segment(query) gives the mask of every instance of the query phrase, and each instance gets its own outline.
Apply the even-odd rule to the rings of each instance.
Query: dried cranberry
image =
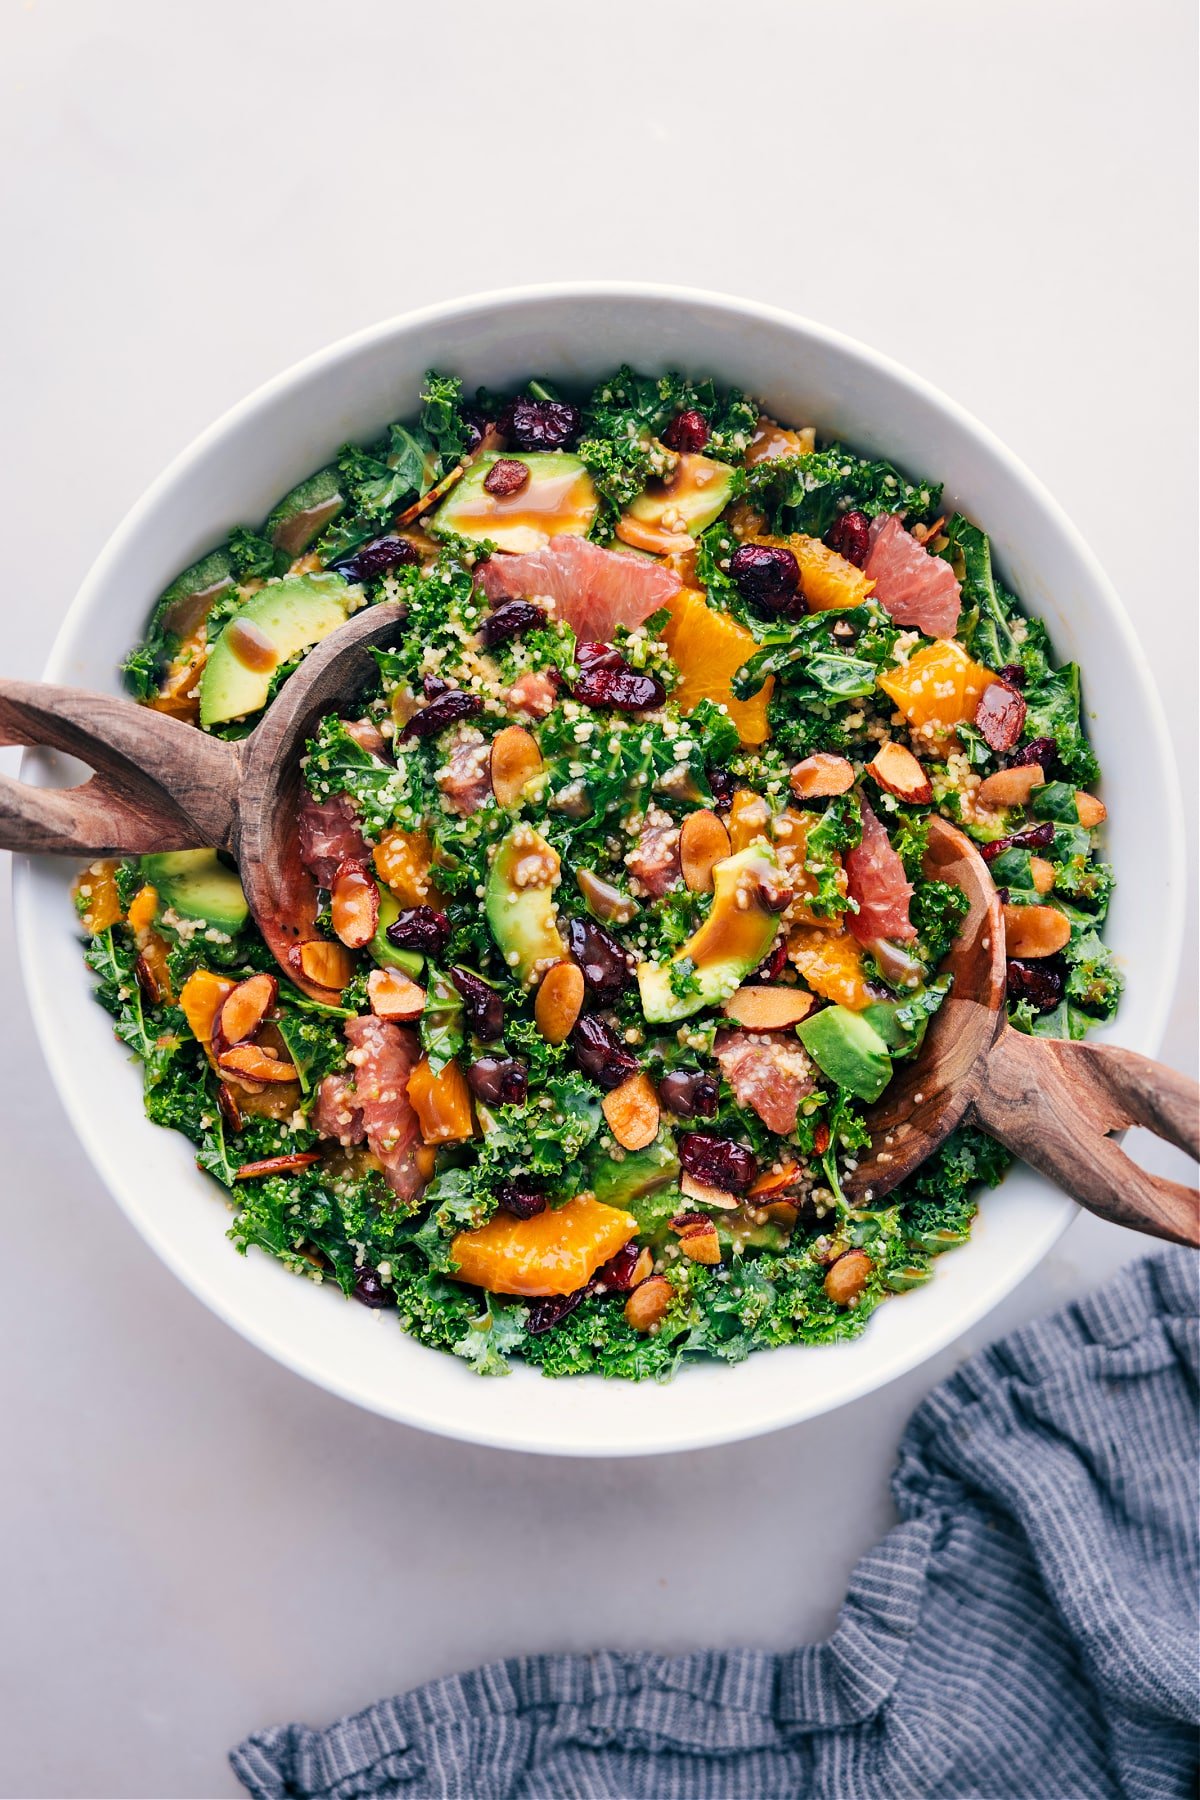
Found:
[[[797,611],[800,583],[799,565],[793,552],[786,547],[758,544],[742,544],[730,560],[729,572],[744,600],[756,611],[770,618]]]
[[[542,608],[530,601],[517,600],[505,603],[483,619],[479,627],[479,636],[486,647],[494,648],[533,628],[544,625],[546,621],[546,614]]]
[[[1059,770],[1057,747],[1053,739],[1046,737],[1039,737],[1020,747],[1010,757],[1010,766],[1029,766],[1035,764],[1041,766],[1048,779],[1057,774]]]
[[[606,1091],[612,1090],[637,1071],[637,1059],[620,1043],[612,1029],[596,1015],[583,1014],[571,1034],[571,1042],[577,1062],[584,1073]]]
[[[456,722],[477,715],[482,709],[483,702],[479,696],[451,688],[419,711],[408,721],[401,735],[403,740],[420,739],[435,736]]]
[[[974,716],[974,722],[990,748],[997,754],[1005,754],[1017,744],[1024,726],[1027,708],[1023,696],[1005,681],[998,680],[988,684],[978,701]]]
[[[395,568],[417,562],[418,554],[414,545],[406,539],[393,536],[383,536],[365,544],[351,555],[336,562],[330,566],[349,581],[361,582],[378,578]]]
[[[705,447],[710,437],[710,428],[702,413],[695,409],[688,409],[677,414],[663,432],[661,438],[662,443],[672,450],[681,453],[700,453]]]
[[[994,862],[1005,850],[1015,847],[1033,850],[1053,846],[1055,831],[1053,822],[1045,821],[1024,828],[1016,833],[993,841],[980,847],[981,854],[986,863]]]
[[[759,967],[752,979],[757,982],[774,982],[779,980],[787,966],[787,939],[781,936],[776,942],[769,955]]]
[[[1026,673],[1022,665],[1009,664],[1003,666],[999,672],[1000,678],[1010,686],[1019,690],[1023,690],[1026,682]]]
[[[662,1105],[678,1117],[711,1116],[717,1111],[719,1099],[719,1084],[713,1076],[704,1073],[685,1071],[673,1071],[664,1076],[658,1087],[659,1098]]]
[[[524,1104],[528,1093],[528,1074],[526,1066],[515,1058],[484,1056],[477,1059],[467,1069],[468,1084],[476,1098],[491,1106]]]
[[[501,995],[476,973],[460,966],[453,966],[450,971],[451,977],[463,1000],[466,1020],[477,1037],[489,1041],[499,1038],[504,1030],[504,1005]]]
[[[737,785],[735,777],[727,768],[720,766],[709,768],[708,777],[714,805],[719,810],[726,810],[732,805]]]
[[[548,1204],[546,1196],[536,1191],[519,1188],[515,1183],[505,1183],[497,1192],[497,1203],[499,1209],[519,1219],[529,1219],[544,1211]]]
[[[385,929],[388,942],[398,948],[416,950],[435,958],[443,954],[452,929],[446,914],[428,905],[419,905],[401,911],[396,919]]]
[[[527,464],[516,459],[500,458],[491,466],[482,484],[486,492],[497,498],[511,497],[521,491],[530,482],[530,470]]]
[[[1063,998],[1064,988],[1063,966],[1059,958],[1028,960],[1010,958],[1007,962],[1007,996],[1010,1003],[1024,1001],[1029,1003],[1037,1014],[1044,1014],[1054,1010]]]
[[[554,1296],[537,1301],[530,1307],[526,1323],[526,1330],[531,1335],[540,1335],[558,1325],[575,1310],[589,1291],[589,1286],[585,1286],[565,1296]]]
[[[825,537],[826,544],[838,554],[859,568],[863,568],[867,562],[870,548],[869,535],[870,520],[860,511],[850,511],[839,516]]]
[[[357,1276],[353,1290],[354,1298],[371,1309],[385,1309],[395,1304],[394,1290],[384,1283],[375,1269],[365,1266]]]
[[[631,975],[625,952],[613,936],[595,921],[573,916],[566,923],[566,940],[569,950],[581,968],[589,997],[599,1006],[613,1005],[630,983]]]
[[[463,450],[465,455],[472,455],[479,449],[488,428],[488,422],[483,414],[474,409],[462,409],[459,414],[467,435]]]
[[[450,691],[450,684],[441,678],[433,674],[426,674],[422,679],[422,689],[426,699],[431,700],[446,692]]]
[[[641,1256],[641,1247],[636,1240],[631,1240],[597,1271],[593,1279],[593,1285],[599,1284],[608,1292],[627,1293],[632,1285],[633,1275]]]
[[[554,400],[538,400],[526,395],[512,401],[497,421],[498,427],[511,447],[521,451],[553,450],[565,446],[578,434],[582,416],[578,408],[568,403]]]
[[[666,690],[657,679],[633,668],[611,645],[589,642],[578,645],[576,656],[581,671],[571,691],[574,698],[592,706],[606,706],[625,711],[640,711],[663,705]]]
[[[733,1141],[703,1133],[691,1132],[680,1134],[676,1150],[683,1169],[698,1181],[730,1193],[742,1193],[750,1186],[757,1174],[757,1163],[751,1152]]]

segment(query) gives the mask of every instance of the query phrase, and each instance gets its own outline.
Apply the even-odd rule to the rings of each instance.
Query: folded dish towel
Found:
[[[857,1567],[833,1638],[780,1656],[761,1652],[517,1657],[383,1701],[320,1732],[294,1723],[256,1734],[231,1753],[234,1771],[256,1800],[401,1796],[401,1800],[843,1800],[1089,1800],[1194,1796],[1197,1771],[1197,1268],[1185,1251],[1135,1263],[1100,1294],[1013,1335],[974,1359],[924,1401],[907,1428],[892,1486],[901,1522]]]

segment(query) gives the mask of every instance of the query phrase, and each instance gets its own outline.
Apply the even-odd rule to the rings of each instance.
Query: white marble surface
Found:
[[[995,0],[666,6],[613,0],[586,13],[543,0],[461,0],[455,8],[302,0],[11,0],[0,15],[1,321],[6,349],[4,671],[35,676],[72,591],[116,520],[168,458],[229,403],[298,356],[377,317],[460,291],[542,278],[631,275],[744,291],[841,326],[935,379],[983,418],[1048,482],[1094,544],[1143,631],[1195,814],[1195,547],[1192,10],[1181,0]],[[906,1414],[937,1379],[996,1332],[1092,1287],[1145,1244],[1084,1219],[1006,1306],[933,1364],[833,1417],[730,1450],[627,1464],[556,1463],[454,1446],[363,1415],[276,1367],[204,1312],[141,1245],[90,1171],[43,1073],[14,966],[5,895],[0,1017],[6,1282],[0,1314],[0,1594],[0,1792],[12,1796],[233,1794],[224,1752],[245,1731],[288,1716],[320,1723],[385,1693],[503,1653],[601,1645],[679,1650],[705,1642],[782,1647],[829,1630],[851,1565],[890,1522],[887,1473]],[[1191,942],[1165,1054],[1194,1067],[1196,958]],[[683,1530],[713,1546],[706,1579],[683,1569]],[[1182,1173],[1182,1159],[1152,1149],[1153,1166]]]

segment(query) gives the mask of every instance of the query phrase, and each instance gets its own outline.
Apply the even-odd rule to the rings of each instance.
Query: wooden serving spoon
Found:
[[[853,1206],[870,1206],[911,1173],[961,1122],[978,1125],[1095,1214],[1120,1225],[1190,1246],[1200,1245],[1200,1193],[1140,1169],[1108,1135],[1138,1124],[1200,1160],[1200,1090],[1192,1081],[1147,1058],[1117,1046],[1031,1037],[1010,1027],[1005,1014],[1006,960],[1003,912],[987,866],[967,836],[937,815],[930,820],[925,874],[961,887],[971,903],[960,933],[943,966],[955,977],[949,995],[931,1021],[920,1054],[899,1067],[884,1095],[865,1115],[872,1141],[843,1187]]]
[[[399,604],[382,602],[357,614],[305,656],[251,734],[235,743],[213,737],[182,721],[120,697],[45,684],[0,680],[0,744],[38,745],[72,755],[95,770],[84,784],[66,790],[33,787],[0,774],[0,847],[25,852],[81,855],[140,854],[200,847],[228,851],[237,861],[244,892],[257,925],[290,980],[314,998],[329,1000],[332,995],[288,961],[288,950],[316,936],[317,888],[300,862],[296,824],[301,794],[300,756],[323,714],[349,707],[377,669],[368,649],[392,639],[405,611]]]

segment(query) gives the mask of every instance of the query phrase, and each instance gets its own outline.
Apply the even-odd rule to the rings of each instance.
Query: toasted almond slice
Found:
[[[511,725],[502,729],[491,742],[490,775],[493,794],[501,808],[509,809],[519,804],[527,784],[545,765],[534,737],[521,726]]]
[[[625,1320],[633,1329],[643,1332],[649,1332],[660,1323],[668,1310],[674,1297],[674,1290],[671,1283],[664,1276],[652,1275],[634,1288],[626,1303],[624,1313]]]
[[[1037,763],[1003,769],[985,778],[976,791],[976,800],[988,808],[1002,808],[1027,804],[1035,788],[1045,783],[1044,770]]]
[[[216,1054],[252,1039],[275,1004],[279,986],[274,976],[263,971],[239,982],[221,1003],[213,1024],[212,1043]]]
[[[852,1249],[839,1256],[829,1269],[824,1280],[824,1291],[829,1299],[839,1305],[848,1305],[856,1299],[864,1288],[873,1268],[872,1259],[862,1249]]]
[[[397,968],[378,968],[371,971],[367,984],[369,1001],[372,1012],[381,1019],[405,1021],[419,1017],[426,1007],[427,991]]]
[[[296,1152],[278,1155],[242,1165],[235,1173],[234,1179],[238,1181],[288,1172],[310,1166],[320,1160],[320,1152]]]
[[[707,893],[713,890],[713,867],[730,855],[730,836],[725,826],[712,810],[700,809],[689,814],[682,825],[679,841],[679,848],[683,878],[689,890],[696,893]]]
[[[349,952],[340,944],[318,939],[312,939],[291,947],[287,956],[288,963],[316,985],[339,992],[347,985],[354,973],[354,964]]]
[[[563,960],[552,965],[542,980],[535,999],[535,1020],[544,1038],[551,1044],[559,1044],[565,1041],[577,1023],[583,1005],[585,986],[582,971],[575,962]]]
[[[164,997],[157,974],[144,953],[138,953],[135,964],[135,978],[143,999],[149,1006],[157,1006]]]
[[[243,1127],[243,1117],[241,1108],[232,1086],[228,1082],[219,1081],[217,1085],[217,1103],[226,1130],[235,1135],[240,1133]]]
[[[589,910],[602,923],[626,924],[632,921],[637,914],[637,903],[614,885],[588,868],[581,868],[576,873],[576,882]]]
[[[1044,895],[1050,893],[1054,886],[1056,872],[1055,865],[1043,858],[1031,855],[1030,864],[1032,882],[1037,892]]]
[[[724,1014],[749,1030],[783,1029],[798,1023],[805,1018],[815,1004],[813,995],[797,987],[764,985],[743,985],[724,1003]]]
[[[336,870],[331,891],[331,915],[334,933],[346,947],[353,950],[363,949],[375,935],[379,916],[379,889],[368,863],[358,859],[343,860]]]
[[[796,1224],[799,1210],[796,1203],[786,1200],[776,1200],[763,1203],[761,1209],[768,1220],[779,1225],[786,1230],[791,1230]]]
[[[392,520],[392,530],[399,530],[412,523],[440,501],[461,478],[465,470],[462,463],[455,465],[444,478]]]
[[[854,781],[854,768],[848,759],[823,752],[818,752],[804,759],[792,768],[789,779],[790,788],[795,797],[802,800],[814,798],[836,796],[848,791]]]
[[[647,1075],[638,1071],[604,1096],[602,1108],[609,1127],[618,1144],[629,1152],[643,1149],[655,1139],[659,1130],[660,1110],[656,1092]]]
[[[1005,926],[1007,955],[1019,959],[1034,959],[1053,955],[1063,949],[1069,940],[1071,928],[1068,918],[1055,907],[1039,905],[1005,905],[1003,909]]]
[[[1075,796],[1080,825],[1088,829],[1094,829],[1107,819],[1107,809],[1103,802],[1094,796],[1078,789]]]
[[[217,1061],[220,1068],[238,1077],[257,1082],[278,1083],[296,1080],[297,1076],[295,1065],[291,1061],[272,1055],[268,1050],[253,1044],[233,1045],[218,1054]]]
[[[633,1288],[650,1278],[653,1272],[654,1259],[653,1254],[649,1248],[644,1246],[640,1250],[630,1277],[629,1286]]]
[[[761,1203],[772,1198],[776,1198],[782,1193],[795,1186],[801,1174],[800,1165],[792,1160],[780,1169],[767,1171],[756,1179],[748,1191],[748,1199]]]
[[[685,1171],[680,1174],[679,1189],[682,1196],[709,1207],[721,1210],[735,1210],[739,1203],[737,1197],[725,1191],[700,1182]]]
[[[680,1252],[690,1260],[709,1265],[720,1264],[721,1252],[719,1237],[715,1224],[709,1221],[704,1224],[691,1225],[682,1233],[679,1243]]]
[[[929,804],[932,800],[932,788],[925,770],[907,747],[894,741],[890,741],[883,744],[866,768],[881,787],[909,804]]]

